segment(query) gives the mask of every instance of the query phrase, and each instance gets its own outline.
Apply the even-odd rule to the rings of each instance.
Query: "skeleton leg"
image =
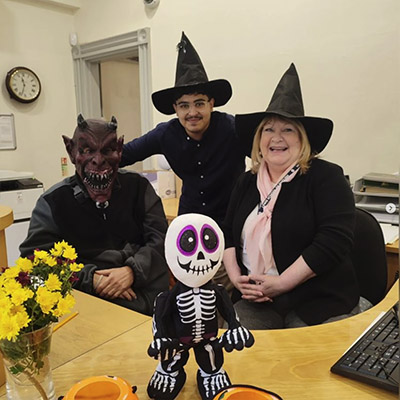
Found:
[[[217,393],[224,388],[231,384],[230,380],[227,374],[223,368],[212,374],[205,373],[200,367],[197,374],[197,383],[199,392],[201,396],[202,400],[210,400],[214,399]]]
[[[197,364],[198,362],[199,368],[197,375],[197,383],[199,392],[203,400],[210,400],[214,398],[217,392],[225,387],[230,385],[230,380],[227,374],[222,367],[223,363],[223,352],[221,348],[215,348],[212,342],[209,342],[202,346],[197,346],[194,348]]]
[[[198,345],[194,347],[194,351],[197,363],[201,369],[207,373],[213,373],[217,371],[222,367],[224,359],[223,354],[223,350],[218,346],[212,345],[217,343],[216,339],[215,341],[207,341],[203,344]]]
[[[186,379],[186,374],[183,368],[187,362],[189,355],[189,351],[184,351],[175,355],[172,360],[170,360],[159,363],[147,387],[147,392],[149,397],[156,400],[173,400],[178,395],[184,384]]]

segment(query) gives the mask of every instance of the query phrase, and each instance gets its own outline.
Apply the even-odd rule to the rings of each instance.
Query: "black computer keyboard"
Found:
[[[331,371],[338,374],[373,385],[381,388],[395,392],[399,392],[399,359],[400,361],[399,341],[398,302],[394,307],[387,312],[347,350],[345,354],[331,367]]]

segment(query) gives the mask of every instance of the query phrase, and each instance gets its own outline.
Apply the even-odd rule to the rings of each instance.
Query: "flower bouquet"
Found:
[[[71,294],[73,282],[77,279],[77,274],[84,266],[76,262],[77,256],[75,249],[63,241],[55,244],[51,251],[35,250],[32,257],[20,258],[16,261],[15,266],[5,269],[0,276],[0,349],[3,356],[6,369],[8,399],[28,400],[39,399],[47,400],[55,398],[54,387],[51,377],[51,371],[48,358],[50,351],[50,345],[52,329],[52,323],[71,311],[76,302]]]

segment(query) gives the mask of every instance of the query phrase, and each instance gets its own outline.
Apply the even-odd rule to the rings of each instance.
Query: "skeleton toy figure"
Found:
[[[223,363],[223,349],[229,352],[234,349],[239,350],[253,345],[254,339],[251,333],[238,322],[231,300],[224,288],[211,282],[221,263],[224,249],[224,238],[222,232],[214,220],[206,216],[198,214],[185,214],[176,218],[171,224],[167,232],[165,243],[165,252],[168,265],[178,281],[171,290],[160,294],[156,299],[153,320],[153,329],[154,339],[148,350],[149,355],[160,361],[147,387],[149,397],[158,400],[171,400],[176,397],[184,385],[186,378],[184,367],[188,360],[190,348],[193,348],[197,363],[199,367],[197,374],[197,386],[203,400],[213,399],[216,393],[230,384],[229,377],[222,367]],[[217,309],[228,324],[228,330],[219,338],[217,337],[218,331]]]

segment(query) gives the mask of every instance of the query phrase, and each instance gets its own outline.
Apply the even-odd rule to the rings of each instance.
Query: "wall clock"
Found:
[[[143,0],[144,4],[148,7],[150,8],[154,8],[159,4],[160,0]]]
[[[38,76],[30,69],[25,67],[20,66],[12,68],[7,74],[5,82],[7,90],[12,98],[20,102],[25,103],[30,103],[36,100],[39,96],[41,92],[41,84]]]

